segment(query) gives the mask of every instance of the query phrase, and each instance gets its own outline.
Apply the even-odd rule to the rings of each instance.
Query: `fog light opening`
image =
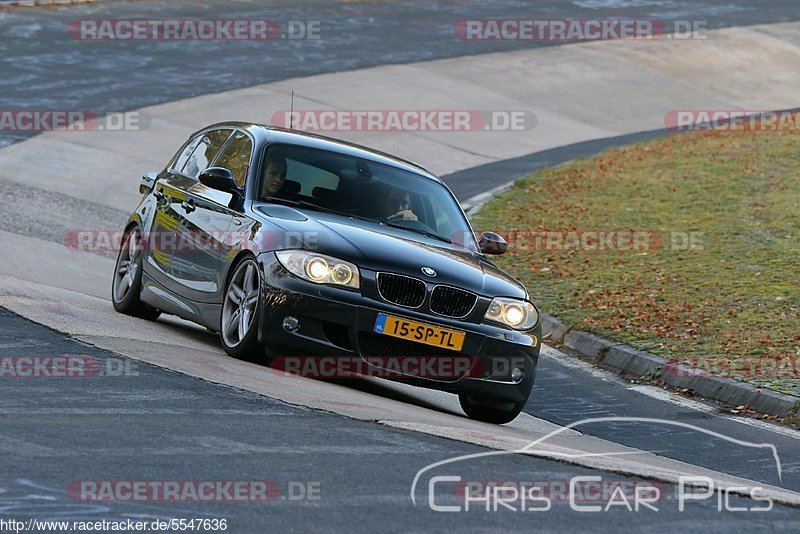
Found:
[[[511,379],[515,382],[519,382],[522,380],[524,373],[522,369],[518,368],[514,368],[512,371],[511,375]]]
[[[286,331],[291,332],[296,331],[299,327],[299,321],[297,318],[290,316],[286,316],[283,320],[282,326]]]

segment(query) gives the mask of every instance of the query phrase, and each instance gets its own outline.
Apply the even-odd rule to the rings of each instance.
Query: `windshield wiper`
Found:
[[[306,201],[298,200],[285,199],[277,197],[262,197],[263,200],[277,203],[281,203],[292,206],[320,211],[363,220],[371,222],[380,222],[373,219],[367,218],[337,210]]]
[[[449,244],[453,244],[452,240],[446,237],[422,230],[391,222],[381,222],[381,224],[395,228],[406,230],[423,235],[427,237],[442,241]]]
[[[341,213],[326,207],[315,204],[310,202],[304,201],[293,200],[276,197],[263,197],[264,200],[271,202],[280,203],[292,206],[310,209],[314,209],[320,211],[336,213],[342,214]]]
[[[262,197],[263,200],[271,202],[280,203],[292,206],[320,211],[358,219],[379,224],[409,231],[450,244],[454,244],[452,240],[446,237],[422,230],[391,222],[382,221],[340,211],[313,203],[307,201],[286,199],[277,197]]]

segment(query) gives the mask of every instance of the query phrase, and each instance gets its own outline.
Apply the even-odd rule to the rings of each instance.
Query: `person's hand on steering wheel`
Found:
[[[397,212],[387,217],[387,222],[392,222],[398,220],[403,220],[418,221],[418,217],[409,209],[405,209]]]

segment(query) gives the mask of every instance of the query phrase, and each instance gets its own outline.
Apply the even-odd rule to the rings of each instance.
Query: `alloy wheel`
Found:
[[[259,298],[260,284],[258,269],[254,261],[246,260],[239,265],[231,278],[227,288],[223,305],[221,328],[222,337],[227,346],[234,347],[242,343],[253,326]]]

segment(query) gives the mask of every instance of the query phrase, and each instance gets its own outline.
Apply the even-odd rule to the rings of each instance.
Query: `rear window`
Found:
[[[339,178],[335,174],[295,160],[287,159],[287,173],[292,176],[294,180],[298,181],[301,185],[300,194],[309,196],[313,196],[314,188],[318,187],[333,190],[337,189],[339,182]]]

